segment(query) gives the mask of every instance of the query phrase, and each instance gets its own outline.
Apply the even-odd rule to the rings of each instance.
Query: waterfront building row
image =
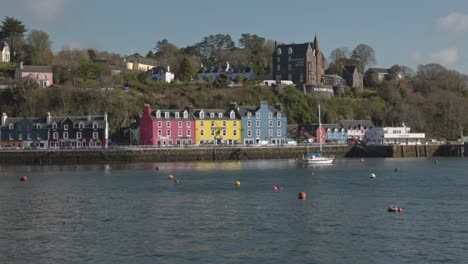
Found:
[[[53,116],[49,113],[43,117],[15,118],[8,117],[4,112],[1,117],[0,130],[0,147],[3,149],[51,149],[68,148],[72,149],[89,148],[107,148],[109,137],[107,112],[103,115],[65,116]]]
[[[151,109],[150,105],[146,104],[139,122],[140,144],[145,145],[161,146],[184,145],[197,145],[212,144],[216,145],[259,144],[264,144],[281,145],[287,143],[287,117],[283,110],[282,105],[269,106],[267,102],[261,102],[259,106],[239,106],[235,103],[231,103],[227,109],[194,109],[190,106],[183,109]]]

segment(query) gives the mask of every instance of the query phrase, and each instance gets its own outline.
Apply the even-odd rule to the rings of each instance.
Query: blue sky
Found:
[[[194,0],[132,0],[0,0],[0,19],[11,16],[21,20],[28,29],[38,29],[46,31],[53,43],[54,51],[58,51],[64,47],[91,48],[113,52],[125,55],[135,52],[146,54],[158,40],[167,39],[181,48],[198,42],[205,36],[218,33],[229,34],[236,42],[242,33],[256,34],[265,38],[285,43],[301,43],[313,40],[316,33],[327,59],[333,48],[346,47],[351,50],[359,44],[364,43],[375,49],[377,62],[376,67],[389,67],[394,64],[406,65],[414,69],[420,64],[438,63],[468,75],[468,1],[462,0],[445,1],[435,0],[414,1],[404,0],[385,1],[369,0],[334,0],[322,1],[300,0],[281,1],[277,0],[240,0],[234,1]]]

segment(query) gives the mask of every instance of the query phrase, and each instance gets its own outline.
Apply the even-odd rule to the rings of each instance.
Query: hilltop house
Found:
[[[403,78],[403,74],[400,72],[394,72],[390,70],[392,69],[386,68],[370,68],[365,72],[366,76],[373,74],[376,74],[377,76],[378,81],[389,80],[402,80]]]
[[[162,81],[168,83],[172,83],[170,82],[174,81],[174,73],[171,72],[169,66],[167,66],[167,69],[166,69],[162,67],[156,67],[151,69],[147,72],[148,74],[148,78],[152,81]]]
[[[244,80],[256,80],[256,75],[253,67],[249,66],[238,69],[236,69],[230,66],[228,61],[225,66],[212,67],[208,68],[202,65],[201,69],[197,73],[197,79],[208,79],[210,78],[214,80],[224,79],[229,80],[235,80],[238,75]]]
[[[122,58],[121,61],[123,68],[128,70],[143,71],[148,71],[153,68],[157,66],[158,66],[158,61],[155,60],[151,58],[141,56],[140,54],[136,53],[135,54]]]
[[[343,70],[343,78],[345,79],[347,86],[351,87],[352,88],[363,88],[363,75],[356,65],[349,65],[347,66],[342,66]]]
[[[5,147],[10,147],[22,149],[30,149],[81,148],[107,148],[108,144],[108,127],[107,114],[102,115],[72,116],[53,116],[49,113],[44,117],[18,118],[9,118],[6,113],[3,113],[1,119],[0,132],[0,146]]]
[[[10,62],[11,58],[10,57],[10,50],[7,42],[5,41],[0,41],[0,62]]]
[[[306,85],[312,86],[321,84],[321,78],[325,71],[325,59],[318,42],[317,37],[315,37],[313,42],[309,42],[301,44],[275,44],[274,54],[272,54],[273,60],[273,79],[279,82],[282,80],[289,80],[299,86]]]
[[[22,61],[17,69],[16,67],[15,76],[15,78],[18,79],[29,78],[27,79],[32,80],[36,81],[41,88],[45,88],[50,86],[53,85],[53,75],[52,68],[53,67],[49,66],[24,65]]]

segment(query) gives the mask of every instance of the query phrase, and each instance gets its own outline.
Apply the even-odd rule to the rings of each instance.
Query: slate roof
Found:
[[[100,128],[104,127],[106,123],[104,115],[91,115],[89,116],[51,116],[50,123],[47,123],[47,117],[12,117],[14,118],[7,117],[5,123],[2,127],[8,127],[12,123],[14,124],[25,119],[32,122],[34,126],[35,125],[41,125],[42,128],[46,128],[51,127],[53,123],[57,123],[59,127],[64,120],[69,119],[75,124],[83,123],[85,128],[92,127],[93,122],[97,122]]]
[[[191,120],[195,119],[193,117],[187,109],[188,117],[189,118],[183,118],[183,113],[184,113],[186,109],[177,110],[171,109],[156,109],[152,111],[150,115],[152,120],[162,120],[160,119],[167,120]],[[156,117],[157,110],[161,112],[161,117],[159,118]],[[166,118],[164,114],[168,112],[169,112],[169,118]],[[176,116],[175,113],[179,113],[179,118],[174,117]]]
[[[339,125],[347,130],[351,128],[354,129],[354,128],[358,129],[361,128],[365,128],[369,129],[370,128],[375,127],[375,126],[371,120],[340,120],[339,123]]]
[[[203,110],[205,115],[205,117],[203,120],[214,120],[218,119],[219,120],[230,119],[230,114],[231,110],[226,111],[225,109],[199,109],[195,109],[193,113],[192,114],[195,119],[200,119],[200,112]],[[221,113],[223,114],[221,118],[219,117],[219,113]],[[211,117],[211,113],[214,113],[214,117]]]
[[[370,72],[383,73],[389,73],[389,69],[387,68],[369,68],[366,72],[366,73]]]
[[[3,41],[0,41],[0,51],[4,51],[2,50],[6,47],[8,47],[8,46],[7,42]]]
[[[24,67],[19,69],[23,72],[35,72],[48,73],[52,73],[52,67],[50,66],[46,66],[28,65],[24,65],[22,66]]]

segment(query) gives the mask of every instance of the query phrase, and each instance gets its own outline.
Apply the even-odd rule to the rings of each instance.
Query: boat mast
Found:
[[[320,104],[318,104],[318,109],[319,125],[319,138],[320,152],[322,152],[322,146],[321,135],[322,137],[321,133],[322,129],[321,131],[321,119]]]

